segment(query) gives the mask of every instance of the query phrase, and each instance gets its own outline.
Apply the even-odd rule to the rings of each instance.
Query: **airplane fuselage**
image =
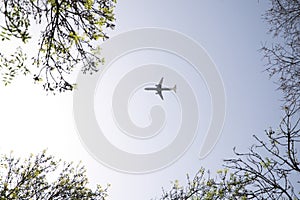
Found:
[[[164,91],[170,91],[174,89],[170,88],[143,88],[146,90],[150,90],[159,92]]]

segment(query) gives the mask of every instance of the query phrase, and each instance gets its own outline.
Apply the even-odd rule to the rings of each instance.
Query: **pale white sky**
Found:
[[[222,159],[230,157],[234,146],[244,150],[251,145],[252,134],[263,134],[264,129],[277,124],[280,118],[279,105],[279,93],[275,91],[276,87],[268,78],[267,74],[262,72],[264,68],[258,50],[261,42],[267,39],[266,33],[267,28],[261,19],[261,14],[267,6],[255,1],[226,0],[200,1],[191,0],[187,1],[147,1],[130,0],[118,2],[116,10],[116,30],[110,32],[113,37],[123,32],[138,28],[149,27],[157,27],[175,30],[184,34],[195,40],[205,49],[216,65],[223,80],[227,99],[227,112],[223,132],[217,144],[211,153],[203,160],[198,159],[199,148],[204,135],[200,131],[194,143],[184,156],[172,165],[159,171],[147,174],[134,175],[115,171],[99,163],[89,154],[80,141],[73,118],[73,97],[71,92],[54,96],[48,95],[28,77],[21,77],[8,87],[0,86],[0,152],[2,153],[14,150],[16,155],[26,156],[30,153],[36,153],[46,148],[52,154],[60,158],[70,161],[77,161],[82,160],[87,167],[89,177],[92,185],[99,183],[103,185],[109,182],[112,186],[109,191],[110,199],[129,199],[133,200],[148,199],[161,195],[161,187],[171,188],[170,180],[180,179],[181,184],[185,182],[186,173],[194,174],[202,165],[214,171],[220,167]],[[115,64],[115,68],[121,67],[124,72],[137,56],[142,59],[138,62],[148,62],[149,57],[144,60],[142,56],[153,54],[147,52],[142,55],[133,55],[122,60]],[[191,78],[190,84],[194,87],[199,89],[203,83],[201,77],[197,81],[192,72],[184,68],[182,73]],[[130,104],[133,110],[131,114],[134,120],[138,123],[145,124],[149,123],[148,119],[134,110],[134,105]],[[157,144],[135,142],[135,147],[129,146],[130,151],[142,150],[143,146],[155,150]],[[208,96],[203,93],[197,93],[199,108],[209,101]],[[0,52],[13,50],[17,44],[1,44]],[[122,148],[126,148],[127,141],[115,139],[114,144]],[[25,48],[29,55],[37,48],[30,42]],[[169,136],[158,141],[159,146],[163,146]],[[108,81],[110,75],[112,80],[121,75],[114,76],[112,74],[105,77]],[[95,112],[101,118],[101,108]],[[94,95],[101,100],[101,93]],[[102,108],[100,104],[94,107]],[[208,113],[201,113],[204,117]],[[200,126],[199,130],[206,129]],[[166,133],[173,134],[172,130]]]

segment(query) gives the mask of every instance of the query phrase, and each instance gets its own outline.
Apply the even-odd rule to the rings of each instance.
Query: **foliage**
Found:
[[[88,180],[86,176],[84,167],[79,164],[75,166],[71,163],[63,162],[61,160],[57,160],[52,156],[46,155],[46,151],[44,151],[36,156],[30,155],[28,159],[22,160],[19,158],[15,158],[12,154],[8,156],[4,155],[2,156],[0,164],[0,200],[20,200],[18,199],[45,200],[77,199],[88,200],[104,200],[107,195],[107,189],[102,189],[99,185],[95,191],[93,191],[87,187]],[[48,180],[54,177],[58,177],[52,183]]]
[[[188,183],[186,187],[183,187],[179,185],[178,181],[175,181],[171,190],[168,192],[163,191],[163,196],[159,199],[164,200],[185,200],[189,199],[194,200],[201,200],[224,199],[246,199],[245,192],[246,192],[245,185],[241,184],[241,180],[232,174],[229,174],[228,169],[221,170],[216,173],[218,173],[217,177],[213,178],[210,177],[210,172],[208,171],[206,172],[202,167],[192,180],[187,176]]]
[[[29,70],[24,63],[27,57],[26,58],[26,54],[23,54],[21,47],[20,49],[19,47],[15,53],[10,55],[10,58],[5,57],[4,55],[0,53],[0,67],[2,78],[3,83],[4,81],[4,85],[6,85],[10,84],[13,79],[14,78],[18,75],[21,74],[25,75],[29,74],[30,71]]]
[[[43,29],[41,33],[39,42],[37,47],[38,51],[37,55],[33,59],[33,65],[39,69],[37,74],[34,75],[34,80],[43,82],[44,89],[48,91],[52,91],[56,90],[60,91],[72,90],[74,86],[66,80],[66,75],[70,74],[75,67],[82,66],[83,73],[92,73],[97,71],[99,64],[103,62],[103,58],[99,57],[100,45],[95,45],[94,41],[107,39],[108,37],[104,30],[107,28],[114,28],[114,15],[113,11],[116,1],[114,0],[0,0],[1,12],[6,23],[1,28],[0,39],[5,40],[16,38],[20,39],[22,43],[28,42],[31,37],[30,28],[33,22],[39,24]]]

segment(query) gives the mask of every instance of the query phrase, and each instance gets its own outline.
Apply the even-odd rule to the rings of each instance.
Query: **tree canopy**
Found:
[[[99,55],[100,49],[99,44],[94,41],[105,40],[108,36],[105,31],[108,29],[113,29],[115,25],[114,9],[116,0],[0,0],[0,14],[5,23],[1,25],[0,39],[3,40],[19,39],[20,43],[25,43],[29,42],[33,33],[29,31],[31,26],[34,22],[43,28],[37,46],[38,51],[37,55],[33,57],[33,65],[37,68],[33,78],[38,82],[42,82],[43,86],[46,91],[61,91],[72,90],[75,85],[68,80],[68,74],[72,73],[72,70],[76,67],[82,68],[83,73],[92,73],[97,71],[99,66],[105,60]],[[12,54],[9,58],[0,52],[0,69],[2,73],[4,83],[8,84],[12,81],[14,77],[20,74],[28,74],[31,68],[25,65],[26,55],[19,48],[16,54]]]
[[[44,151],[36,156],[31,155],[26,159],[17,158],[11,154],[9,155],[2,155],[0,159],[0,200],[20,200],[18,199],[44,200],[78,199],[85,200],[104,200],[107,196],[107,188],[102,188],[99,184],[95,190],[93,190],[87,187],[88,181],[85,169],[81,164],[75,165],[72,163],[63,162],[56,159]],[[55,177],[56,177],[54,181],[49,181]]]

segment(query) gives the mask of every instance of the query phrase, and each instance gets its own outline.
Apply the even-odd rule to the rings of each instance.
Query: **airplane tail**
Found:
[[[176,85],[171,89],[176,93],[177,87]]]

